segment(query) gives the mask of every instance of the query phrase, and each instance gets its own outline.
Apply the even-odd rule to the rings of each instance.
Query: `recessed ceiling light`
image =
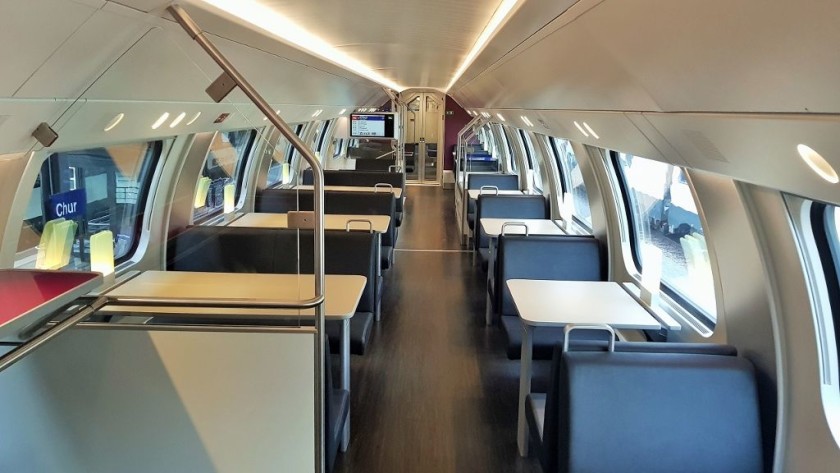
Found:
[[[346,109],[342,109],[339,113],[338,115],[343,115],[346,111],[348,109],[344,108]]]
[[[599,135],[589,126],[587,122],[584,122],[583,125],[586,130],[596,139],[600,139]]]
[[[447,91],[452,88],[457,81],[484,48],[489,40],[520,0],[502,0],[502,1],[485,27],[473,44],[473,46],[453,76],[446,89]]]
[[[197,112],[186,124],[188,126],[192,125],[201,115],[201,112]]]
[[[825,180],[833,184],[840,182],[840,179],[831,165],[816,151],[807,145],[799,144],[797,150],[802,158],[809,166],[812,170]]]
[[[186,112],[182,112],[175,118],[169,126],[170,128],[174,128],[183,121],[186,116]]]
[[[588,138],[589,136],[588,132],[576,121],[574,121],[574,124],[577,128],[584,136]]]
[[[504,117],[499,113],[496,114],[499,119],[503,122],[505,122],[506,121]]]
[[[125,115],[124,113],[119,113],[108,123],[104,129],[105,132],[108,132],[112,130],[120,124],[123,119],[124,119]]]
[[[169,112],[165,112],[153,123],[152,128],[154,130],[158,129],[169,117]]]
[[[359,75],[397,91],[402,91],[404,87],[383,76],[368,66],[306,30],[268,5],[256,0],[201,0],[206,4],[216,8],[247,22],[268,33],[327,61],[340,66]]]
[[[527,125],[527,126],[532,127],[534,126],[532,122],[525,116],[521,116],[522,121]]]
[[[315,112],[314,112],[312,116],[313,118],[317,117],[321,115],[323,111],[324,110],[320,109]]]

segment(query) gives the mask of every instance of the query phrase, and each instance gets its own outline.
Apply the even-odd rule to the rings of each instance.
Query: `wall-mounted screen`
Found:
[[[350,136],[355,138],[386,139],[395,139],[395,114],[391,113],[376,113],[370,114],[358,113],[350,114]]]

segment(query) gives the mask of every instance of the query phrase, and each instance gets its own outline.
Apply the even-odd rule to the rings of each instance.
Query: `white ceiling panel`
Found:
[[[58,46],[63,42],[92,15],[95,9],[82,4],[63,0],[0,0],[0,57],[0,97],[11,97],[20,86],[51,56]]]

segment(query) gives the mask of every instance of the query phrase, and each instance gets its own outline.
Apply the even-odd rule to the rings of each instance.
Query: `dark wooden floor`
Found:
[[[483,472],[540,472],[536,460],[519,459],[516,447],[516,410],[518,383],[518,363],[505,358],[500,329],[483,326],[485,283],[472,263],[470,252],[461,252],[455,224],[452,192],[435,187],[409,187],[405,219],[400,231],[395,267],[387,273],[382,320],[375,328],[368,355],[352,359],[352,439],[349,451],[339,457],[336,468],[337,473],[406,472]]]

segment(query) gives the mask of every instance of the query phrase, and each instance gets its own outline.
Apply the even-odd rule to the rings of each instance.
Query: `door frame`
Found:
[[[405,112],[401,120],[403,123],[403,143],[409,143],[406,138],[408,126],[408,107],[409,103],[419,96],[430,95],[439,101],[440,107],[439,127],[437,146],[437,153],[436,172],[434,180],[431,182],[425,174],[425,168],[421,171],[418,167],[418,180],[407,181],[415,184],[436,185],[442,185],[443,174],[445,137],[445,119],[446,95],[440,91],[429,89],[411,89],[401,93],[401,101],[404,105]],[[419,157],[415,160],[415,166],[419,166],[420,162]],[[422,175],[423,179],[419,179]]]

